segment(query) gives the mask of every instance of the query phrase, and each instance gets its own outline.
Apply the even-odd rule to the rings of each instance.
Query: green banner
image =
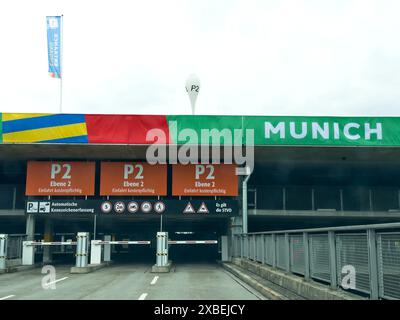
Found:
[[[239,145],[243,143],[242,116],[217,116],[201,115],[195,116],[177,115],[169,116],[168,114],[167,119],[171,141],[171,142],[177,144],[183,144],[187,143],[192,144],[227,145]]]
[[[400,146],[400,118],[392,117],[313,117],[274,116],[272,117],[254,116],[245,116],[243,119],[243,127],[246,129],[254,129],[254,135],[255,145],[314,145],[323,146],[327,145],[338,146]]]

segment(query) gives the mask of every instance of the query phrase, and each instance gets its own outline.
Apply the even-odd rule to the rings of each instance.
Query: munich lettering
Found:
[[[376,140],[382,140],[383,136],[382,123],[378,122],[373,125],[367,122],[363,123],[349,122],[344,124],[336,122],[305,122],[297,123],[293,121],[287,122],[282,121],[275,124],[267,121],[265,123],[265,137],[267,140],[278,137],[281,139],[293,138],[291,139],[333,140],[347,139],[353,141],[362,139],[367,140],[375,139]]]

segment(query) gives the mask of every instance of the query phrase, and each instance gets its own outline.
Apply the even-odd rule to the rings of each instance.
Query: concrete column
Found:
[[[103,261],[107,262],[111,261],[111,245],[109,244],[105,244],[103,248]],[[104,237],[104,241],[111,241],[111,235],[105,235]]]
[[[230,260],[228,254],[228,236],[221,236],[221,261],[225,262]]]
[[[26,229],[27,241],[34,241],[35,231],[35,217],[33,214],[29,214],[27,215],[26,224]]]
[[[46,219],[45,221],[44,232],[44,241],[47,242],[52,242],[53,240],[53,224],[51,220],[50,219]],[[44,246],[43,249],[43,263],[46,264],[51,263],[52,261],[52,247],[50,246]]]

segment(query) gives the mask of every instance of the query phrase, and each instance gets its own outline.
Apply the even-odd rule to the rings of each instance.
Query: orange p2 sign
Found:
[[[226,164],[198,164],[194,165],[190,164],[186,165],[173,165],[173,196],[180,196],[184,195],[189,196],[238,196],[238,177],[236,174],[236,165]]]
[[[167,194],[167,165],[153,165],[143,162],[101,162],[100,195],[150,195],[154,196]]]
[[[38,161],[29,161],[27,169],[26,195],[30,196],[45,195],[73,196],[75,195],[79,196],[94,195],[95,171],[95,162],[60,162]]]

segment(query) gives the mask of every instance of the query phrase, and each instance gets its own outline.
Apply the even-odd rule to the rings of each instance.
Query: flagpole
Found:
[[[60,113],[62,113],[62,102],[63,76],[63,36],[63,14],[61,14],[60,23],[61,39],[60,43],[61,47],[60,50],[61,54],[60,61],[60,109]]]

